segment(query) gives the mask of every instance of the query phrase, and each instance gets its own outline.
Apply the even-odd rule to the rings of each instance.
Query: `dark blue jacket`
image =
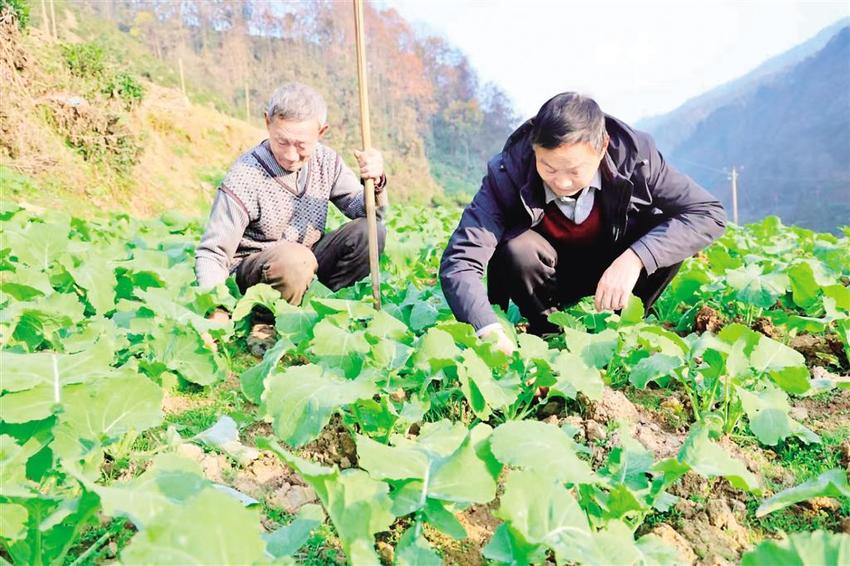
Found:
[[[641,259],[649,275],[659,268],[676,264],[691,256],[720,236],[724,231],[726,215],[720,202],[691,179],[667,164],[648,134],[634,130],[615,118],[606,115],[606,129],[610,139],[606,155],[601,164],[602,189],[596,193],[601,209],[605,235],[615,249],[630,247]],[[498,320],[489,302],[483,279],[486,268],[498,244],[521,234],[539,221],[545,209],[545,198],[541,180],[537,173],[530,139],[533,119],[520,126],[509,138],[502,152],[491,159],[480,189],[466,209],[442,257],[440,275],[443,292],[457,319],[471,324],[477,329]]]

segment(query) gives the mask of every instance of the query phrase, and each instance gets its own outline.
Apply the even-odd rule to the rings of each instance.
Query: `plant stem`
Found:
[[[75,559],[69,566],[77,566],[82,563],[99,549],[113,534],[111,530],[109,530],[100,537],[84,552]]]

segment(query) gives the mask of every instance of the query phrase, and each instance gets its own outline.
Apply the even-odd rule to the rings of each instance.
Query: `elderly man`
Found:
[[[501,350],[509,353],[515,348],[498,322],[490,303],[506,308],[510,298],[529,321],[529,332],[541,335],[559,330],[547,318],[554,310],[593,294],[597,311],[622,309],[632,292],[642,299],[647,311],[678,270],[682,261],[715,240],[725,229],[725,213],[717,199],[666,163],[650,137],[603,113],[592,99],[573,93],[561,93],[545,103],[537,115],[511,134],[502,152],[491,160],[479,191],[465,211],[443,255],[440,273],[443,291],[457,319],[474,325],[480,337],[492,336]],[[486,291],[482,280],[486,269],[488,274]]]
[[[331,289],[337,290],[366,276],[369,272],[367,228],[362,180],[374,178],[379,205],[383,203],[386,184],[382,156],[378,151],[354,152],[359,164],[359,177],[347,166],[336,152],[319,142],[328,130],[326,102],[317,91],[301,83],[288,83],[274,91],[264,114],[269,138],[242,155],[230,169],[221,184],[213,204],[206,230],[196,251],[196,276],[200,288],[211,288],[233,274],[241,292],[258,283],[270,284],[291,304],[298,305],[314,276]],[[329,201],[352,220],[326,235],[325,225]],[[385,228],[379,223],[379,250],[383,250]]]

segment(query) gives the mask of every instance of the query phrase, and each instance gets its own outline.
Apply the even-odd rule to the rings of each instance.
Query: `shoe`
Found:
[[[266,351],[272,347],[277,342],[277,334],[274,326],[269,324],[260,323],[253,324],[249,335],[247,339],[247,345],[250,352],[256,357],[261,358],[265,355]]]

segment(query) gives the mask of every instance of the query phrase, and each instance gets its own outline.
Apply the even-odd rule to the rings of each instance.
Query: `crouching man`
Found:
[[[540,335],[559,330],[547,318],[551,312],[593,294],[597,311],[622,309],[631,293],[640,297],[648,310],[679,269],[681,262],[718,238],[725,228],[725,213],[719,201],[685,175],[668,165],[649,136],[602,112],[594,100],[574,93],[562,93],[547,101],[535,116],[510,135],[502,152],[490,160],[481,188],[464,212],[442,258],[440,275],[443,291],[457,319],[472,324],[482,339],[492,334],[501,350],[510,353],[515,348],[500,326],[490,304],[506,307],[511,299],[529,321],[529,332]],[[487,289],[482,280],[487,271]]]
[[[369,274],[367,227],[362,179],[375,179],[379,213],[385,201],[386,180],[381,153],[375,150],[355,152],[359,165],[359,176],[347,167],[337,153],[320,142],[328,128],[326,103],[318,92],[303,84],[291,83],[274,90],[264,115],[269,138],[241,156],[228,171],[217,192],[204,235],[196,251],[196,277],[200,288],[211,288],[233,275],[241,292],[258,283],[271,284],[290,304],[299,305],[314,276],[334,291],[351,284]],[[329,202],[352,220],[336,230],[324,233]],[[385,228],[378,223],[379,250],[383,252]],[[227,316],[219,311],[214,318]]]

